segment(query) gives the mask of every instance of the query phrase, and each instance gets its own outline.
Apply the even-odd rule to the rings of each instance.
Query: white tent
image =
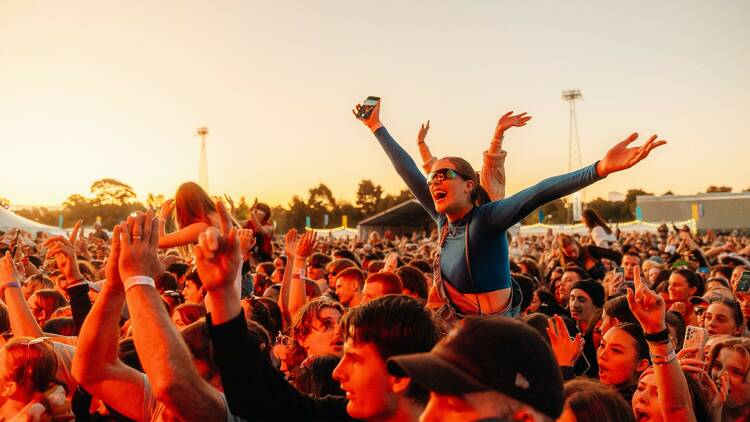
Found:
[[[621,232],[650,232],[655,233],[661,224],[666,224],[669,226],[673,224],[679,227],[685,225],[689,227],[694,234],[697,230],[696,221],[691,219],[686,221],[676,222],[647,222],[636,220],[630,222],[620,223],[608,223],[611,229],[619,228]],[[520,226],[520,234],[526,236],[535,235],[544,235],[548,229],[552,229],[553,233],[560,233],[584,235],[588,235],[588,229],[583,223],[568,225],[559,225],[537,224],[526,226]]]
[[[341,226],[341,227],[330,229],[311,229],[317,232],[319,237],[331,237],[335,239],[346,238],[344,237],[354,238],[360,234],[358,230]]]
[[[15,228],[19,228],[30,233],[34,236],[38,232],[45,232],[54,235],[60,234],[65,235],[66,231],[57,227],[45,225],[20,216],[0,206],[0,230],[7,232]]]

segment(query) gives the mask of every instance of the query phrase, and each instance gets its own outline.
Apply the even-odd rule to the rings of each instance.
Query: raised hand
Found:
[[[653,334],[658,333],[666,329],[666,325],[665,318],[666,312],[664,299],[646,286],[641,280],[640,272],[640,267],[636,265],[633,269],[635,290],[628,288],[627,296],[627,300],[632,313],[639,322],[646,334]]]
[[[210,227],[203,233],[199,234],[198,243],[193,248],[198,273],[204,286],[208,292],[224,291],[236,289],[239,294],[239,288],[236,284],[242,263],[240,248],[240,242],[236,230],[233,226],[230,214],[222,201],[216,201],[217,212],[220,218],[220,228]]]
[[[6,251],[5,255],[0,259],[0,286],[6,286],[7,284],[15,282],[20,283],[21,279],[20,275],[12,258],[10,252]]]
[[[148,276],[155,279],[162,273],[162,267],[158,257],[159,221],[151,210],[145,214],[141,213],[128,217],[125,223],[120,224],[120,231],[119,272],[121,277],[124,281],[133,276]]]
[[[356,118],[364,123],[371,131],[375,131],[378,128],[382,126],[379,116],[380,109],[382,101],[378,101],[367,118],[359,118],[359,112],[365,107],[361,104],[357,104],[352,111],[355,117]]]
[[[239,245],[240,251],[243,257],[247,257],[252,249],[256,243],[256,239],[253,230],[249,229],[237,229],[237,236],[239,240]]]
[[[513,111],[510,111],[500,117],[496,126],[494,138],[493,139],[497,141],[503,137],[505,131],[511,127],[520,127],[525,125],[532,117],[530,116],[526,116],[526,112],[516,115],[512,115]]]
[[[291,259],[293,259],[296,252],[298,241],[298,233],[296,229],[292,227],[287,233],[285,237],[285,241],[284,245],[285,255]]]
[[[42,245],[48,248],[46,259],[54,258],[57,268],[64,274],[64,279],[59,282],[61,288],[64,289],[70,284],[82,280],[83,277],[79,269],[76,257],[76,247],[74,246],[78,241],[78,236],[82,220],[79,220],[74,226],[68,238],[60,235],[49,237]]]
[[[657,140],[657,135],[653,135],[645,144],[639,147],[628,148],[628,145],[635,141],[638,137],[638,133],[632,133],[629,137],[617,144],[607,152],[604,158],[597,163],[596,169],[598,174],[603,177],[615,172],[627,169],[633,166],[648,156],[651,151],[656,148],[667,143],[665,140]]]
[[[584,342],[581,333],[577,333],[575,337],[571,339],[567,328],[562,319],[559,315],[555,315],[548,320],[548,326],[546,330],[549,337],[552,349],[558,362],[559,366],[573,366],[582,353]]]
[[[430,120],[427,120],[426,124],[421,124],[420,129],[418,133],[417,144],[424,143],[428,132],[430,128]]]
[[[386,257],[384,262],[384,266],[381,272],[393,272],[397,269],[399,256],[398,253],[392,252]]]
[[[119,292],[124,292],[123,280],[121,279],[119,269],[119,261],[121,246],[122,225],[117,225],[113,228],[111,246],[111,250],[106,262],[105,269],[105,273],[106,285],[113,290]]]
[[[300,258],[306,258],[310,256],[318,245],[317,240],[317,233],[313,230],[308,230],[302,235],[296,248],[295,255]]]

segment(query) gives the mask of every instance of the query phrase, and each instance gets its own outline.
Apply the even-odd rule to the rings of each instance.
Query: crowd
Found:
[[[237,221],[223,201],[213,201],[196,183],[183,183],[158,212],[137,213],[107,232],[98,227],[86,235],[77,224],[67,237],[12,231],[0,235],[0,341],[0,419],[5,420],[186,420],[557,421],[750,421],[750,237],[741,233],[692,233],[688,227],[661,226],[657,233],[619,233],[588,209],[583,215],[589,235],[511,236],[506,230],[539,206],[634,165],[663,143],[654,136],[641,147],[629,148],[637,134],[614,146],[602,160],[581,170],[547,180],[506,198],[503,141],[507,129],[524,126],[532,117],[511,112],[501,116],[479,173],[460,157],[435,158],[426,143],[429,121],[416,137],[426,177],[382,125],[379,104],[355,107],[354,114],[370,129],[409,188],[437,224],[430,232],[370,233],[366,239],[319,237],[314,230],[274,235],[270,207],[256,201],[248,221]],[[173,217],[177,230],[166,232]]]

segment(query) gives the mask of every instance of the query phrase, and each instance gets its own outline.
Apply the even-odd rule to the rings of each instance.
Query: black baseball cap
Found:
[[[561,372],[551,349],[539,333],[525,323],[512,319],[500,317],[465,318],[428,353],[401,355],[388,359],[387,368],[392,375],[406,377],[429,390],[442,394],[459,396],[468,393],[486,391],[495,391],[513,398],[553,418],[557,418],[562,412],[564,402]]]

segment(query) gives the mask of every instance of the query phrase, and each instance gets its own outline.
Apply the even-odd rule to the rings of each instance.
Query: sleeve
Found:
[[[427,161],[422,164],[422,167],[426,174],[428,174],[431,172],[432,166],[437,160],[434,156]]]
[[[496,232],[502,232],[520,221],[536,208],[549,202],[573,193],[603,178],[596,173],[596,163],[576,171],[546,179],[505,199],[492,202],[481,207],[482,211],[482,222],[486,228]]]
[[[66,290],[69,296],[72,315],[74,323],[75,335],[78,335],[85,319],[91,309],[92,305],[88,295],[89,291],[88,283],[85,282],[77,286],[76,285]]]
[[[588,245],[586,247],[588,252],[590,256],[598,260],[603,259],[603,258],[615,262],[619,265],[622,260],[622,254],[618,252],[611,249],[599,247],[598,246]]]
[[[425,210],[437,222],[439,215],[435,210],[434,206],[425,177],[419,170],[416,164],[406,151],[395,141],[383,126],[374,132],[375,135],[397,172],[406,184],[409,189]]]
[[[233,415],[248,420],[351,420],[346,411],[346,399],[342,397],[331,397],[316,399],[302,394],[285,379],[281,373],[272,367],[268,358],[256,340],[249,334],[244,315],[241,311],[237,318],[215,326],[211,323],[211,314],[207,314],[207,323],[212,343],[215,362],[219,370],[229,410]]]
[[[506,181],[504,163],[508,152],[503,150],[496,154],[492,154],[487,151],[483,152],[483,166],[480,173],[480,183],[487,193],[492,201],[505,198],[505,189]]]

